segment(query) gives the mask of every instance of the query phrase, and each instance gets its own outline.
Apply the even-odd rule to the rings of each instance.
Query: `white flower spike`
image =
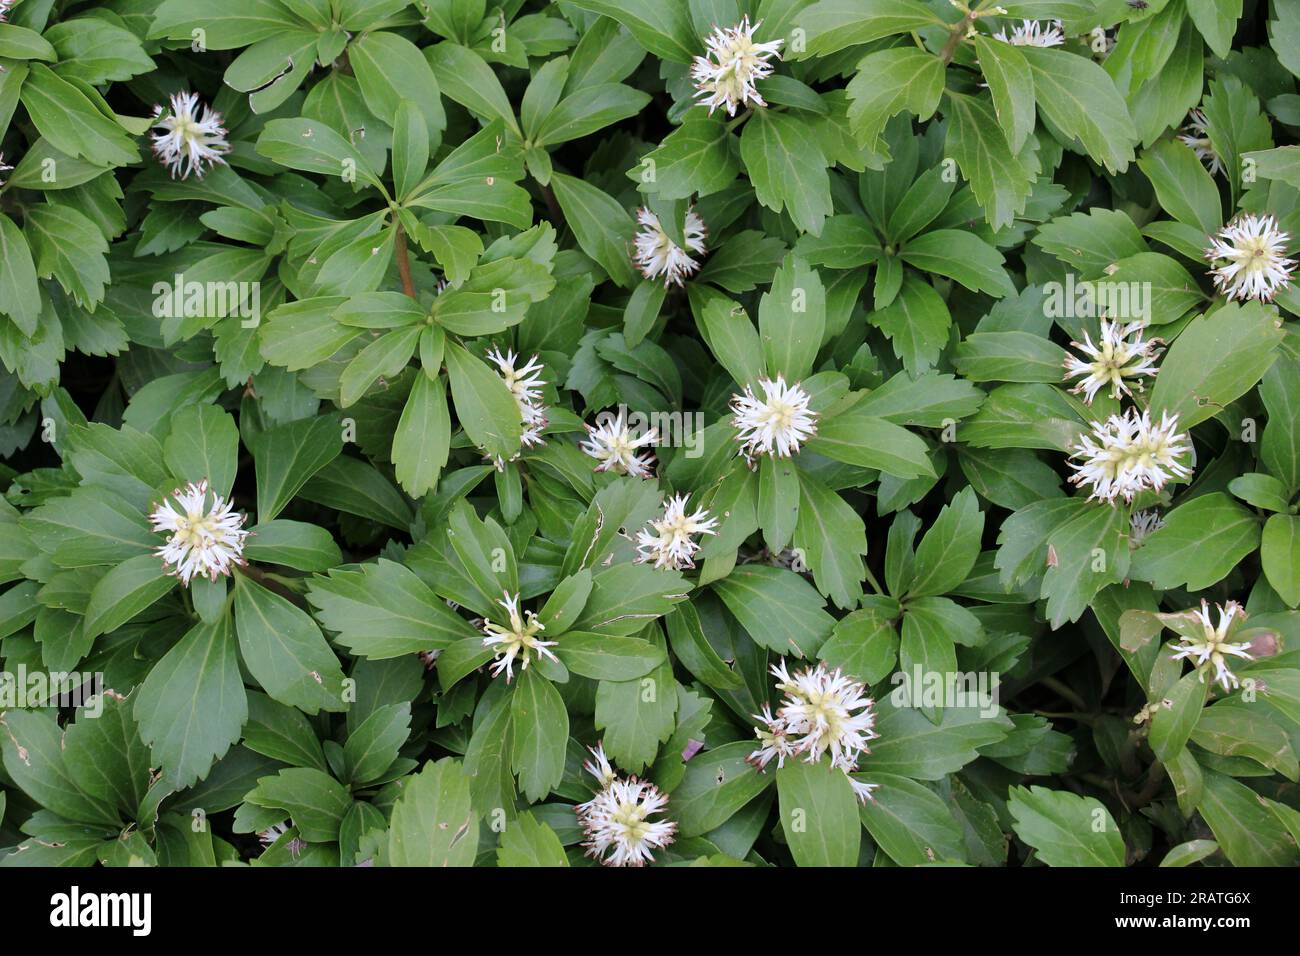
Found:
[[[653,475],[654,457],[652,452],[637,451],[644,446],[651,445],[658,439],[658,429],[651,429],[635,437],[628,427],[626,410],[621,408],[616,418],[605,412],[598,416],[598,425],[587,425],[588,439],[579,443],[579,447],[587,455],[598,460],[595,471],[612,471],[619,474],[645,478]]]
[[[671,845],[676,831],[676,822],[664,820],[650,821],[649,816],[664,813],[669,798],[654,785],[636,778],[621,779],[614,771],[604,753],[602,744],[590,749],[595,759],[583,765],[600,783],[600,789],[591,800],[575,807],[575,812],[584,831],[587,855],[608,866],[626,866],[639,867],[653,862],[653,851]]]
[[[707,229],[702,219],[691,209],[686,212],[684,227],[685,250],[679,246],[668,236],[656,214],[643,207],[636,212],[640,228],[634,239],[634,260],[645,278],[653,281],[662,277],[666,288],[672,285],[682,286],[685,280],[698,270],[700,264],[690,253],[703,254],[706,248]]]
[[[1226,226],[1213,239],[1205,254],[1210,263],[1227,260],[1223,264],[1210,270],[1216,288],[1230,299],[1269,301],[1282,289],[1289,285],[1296,261],[1285,256],[1290,234],[1281,231],[1277,220],[1271,215],[1260,216],[1252,213],[1243,213]]]
[[[1055,20],[1044,26],[1037,21],[1025,19],[1019,27],[1013,27],[1009,37],[1004,29],[994,34],[994,38],[1014,45],[1040,47],[1053,47],[1061,45],[1065,42],[1061,21]]]
[[[1221,159],[1215,151],[1208,136],[1208,123],[1204,112],[1197,107],[1189,112],[1186,124],[1182,127],[1183,131],[1177,138],[1192,149],[1208,170],[1212,176],[1224,171]]]
[[[226,139],[226,130],[221,126],[222,116],[200,102],[197,93],[176,93],[170,97],[170,109],[166,111],[160,105],[154,108],[154,128],[162,131],[152,134],[153,152],[167,167],[172,178],[188,178],[192,172],[200,179],[207,169],[224,162],[223,154],[229,152],[230,146]]]
[[[815,435],[817,414],[809,409],[810,397],[798,383],[787,386],[782,376],[778,375],[775,381],[758,379],[765,398],[759,400],[747,384],[742,394],[734,395],[731,401],[733,415],[732,424],[737,430],[736,440],[741,446],[741,453],[750,463],[758,453],[787,458],[798,453],[802,442]]]
[[[816,763],[825,752],[831,754],[831,764],[848,775],[857,770],[858,759],[869,751],[869,741],[879,736],[874,729],[874,703],[867,695],[865,685],[846,676],[838,669],[830,670],[821,662],[791,676],[783,660],[771,667],[771,674],[777,678],[776,688],[785,695],[775,717],[765,704],[762,714],[754,717],[762,726],[755,731],[761,745],[746,759],[761,770],[774,758],[781,767],[786,758],[799,756],[810,763]],[[865,804],[875,786],[850,779],[855,793]]]
[[[1164,527],[1165,521],[1156,510],[1144,510],[1132,514],[1130,518],[1130,547],[1134,549],[1142,546],[1148,536]]]
[[[1227,691],[1240,686],[1240,681],[1227,665],[1225,656],[1233,656],[1247,660],[1254,660],[1249,651],[1250,643],[1231,643],[1228,639],[1231,633],[1247,616],[1242,606],[1232,600],[1218,607],[1218,623],[1215,627],[1211,622],[1208,603],[1203,599],[1198,614],[1202,627],[1202,635],[1198,638],[1181,636],[1179,642],[1174,645],[1172,659],[1176,660],[1185,658],[1193,662],[1199,673],[1199,678],[1203,683],[1207,673],[1213,672],[1213,679]]]
[[[542,434],[548,423],[542,390],[546,384],[540,376],[544,368],[535,354],[520,368],[514,367],[518,356],[512,351],[508,351],[503,355],[499,349],[494,348],[487,352],[487,357],[497,365],[500,374],[515,400],[519,410],[522,428],[521,443],[524,448],[532,448],[546,444]],[[504,469],[504,461],[495,458],[493,462],[499,471]]]
[[[503,671],[509,684],[513,679],[513,663],[519,659],[521,671],[527,669],[534,654],[556,661],[556,656],[549,649],[559,642],[538,640],[537,635],[545,628],[533,611],[519,612],[519,595],[512,596],[507,592],[503,592],[504,600],[498,602],[507,612],[509,626],[503,626],[487,619],[483,621],[482,628],[486,635],[482,642],[483,646],[494,648],[494,661],[490,669],[493,676],[498,677]]]
[[[694,558],[701,546],[692,539],[692,535],[716,535],[717,518],[710,518],[708,510],[700,509],[688,515],[686,511],[688,495],[675,495],[668,500],[662,518],[650,521],[652,532],[644,528],[637,533],[638,563],[653,561],[656,568],[679,570],[695,567]]]
[[[1107,421],[1093,424],[1091,434],[1082,434],[1072,456],[1080,460],[1068,462],[1076,472],[1069,481],[1081,486],[1092,486],[1090,498],[1114,503],[1118,497],[1130,502],[1141,491],[1158,490],[1175,477],[1189,477],[1192,469],[1177,460],[1192,449],[1186,434],[1177,432],[1177,417],[1164,412],[1159,423],[1153,422],[1147,410],[1140,414],[1131,408],[1121,415],[1112,415]]]
[[[4,160],[4,156],[3,152],[0,152],[0,173],[1,174],[12,171],[14,167],[5,163]],[[5,180],[0,175],[0,186],[4,186]],[[0,23],[2,23],[4,19],[0,19]]]
[[[1099,344],[1095,345],[1086,331],[1083,343],[1071,342],[1072,347],[1085,354],[1086,360],[1067,354],[1064,367],[1066,379],[1081,377],[1081,381],[1071,391],[1083,393],[1085,403],[1091,404],[1099,390],[1108,385],[1112,399],[1132,394],[1132,386],[1142,391],[1142,383],[1134,380],[1144,376],[1155,376],[1157,369],[1155,363],[1160,351],[1158,339],[1143,339],[1144,322],[1136,321],[1125,325],[1102,318]]]
[[[231,572],[233,566],[245,564],[242,554],[244,541],[250,532],[242,528],[246,516],[233,510],[232,504],[210,490],[208,482],[204,480],[173,491],[171,498],[154,507],[150,517],[155,533],[170,533],[167,542],[157,551],[169,573],[178,577],[186,587],[197,574],[206,576],[212,581]]]
[[[726,29],[715,26],[714,31],[705,41],[707,49],[706,56],[696,56],[691,67],[691,75],[697,90],[695,96],[708,106],[710,115],[719,107],[724,107],[729,116],[734,116],[738,107],[752,105],[762,107],[767,106],[755,87],[756,81],[769,77],[774,69],[772,58],[780,59],[779,51],[784,41],[780,39],[756,44],[753,37],[763,21],[750,25],[747,15],[738,26]]]

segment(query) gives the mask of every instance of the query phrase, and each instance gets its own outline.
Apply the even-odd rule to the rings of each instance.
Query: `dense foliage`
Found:
[[[1300,0],[397,0],[17,0],[0,3],[0,478],[0,865],[343,865],[1279,865],[1300,863],[1300,295],[1287,254],[1300,226]]]

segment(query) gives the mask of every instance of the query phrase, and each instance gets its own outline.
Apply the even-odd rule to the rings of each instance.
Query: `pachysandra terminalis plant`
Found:
[[[101,3],[13,0],[0,15],[0,865],[484,866],[1285,865],[1300,863],[1300,322],[1299,3],[1184,0],[635,0],[137,0]]]

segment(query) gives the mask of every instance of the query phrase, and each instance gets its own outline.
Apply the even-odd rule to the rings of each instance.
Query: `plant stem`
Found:
[[[1041,683],[1055,692],[1071,704],[1077,712],[1084,712],[1088,709],[1082,698],[1073,690],[1055,677],[1044,677]]]
[[[548,213],[557,230],[565,225],[566,221],[564,215],[553,190],[549,183],[544,185],[539,186],[548,209]]]
[[[885,594],[869,567],[864,563],[864,567],[866,578],[876,594],[881,595]]]
[[[395,248],[400,276],[405,294],[414,299],[417,298],[410,265],[406,234],[402,224],[396,221]]]
[[[953,28],[940,54],[941,61],[945,67],[950,63],[959,44],[973,24],[977,16],[976,12],[972,11],[966,14]]]

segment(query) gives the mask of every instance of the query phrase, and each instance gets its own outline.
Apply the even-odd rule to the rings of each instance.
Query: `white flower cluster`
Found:
[[[1197,637],[1181,636],[1180,641],[1174,645],[1172,659],[1176,660],[1186,658],[1194,663],[1203,683],[1207,673],[1212,671],[1214,679],[1227,691],[1240,686],[1240,681],[1227,665],[1225,655],[1252,661],[1248,643],[1232,643],[1228,639],[1247,616],[1245,610],[1234,600],[1218,606],[1218,626],[1211,624],[1208,602],[1202,600],[1198,615],[1202,631]]]
[[[1215,286],[1229,299],[1271,301],[1278,292],[1289,285],[1296,261],[1285,256],[1290,235],[1282,230],[1274,216],[1243,213],[1227,225],[1212,239],[1210,247],[1205,250],[1206,258],[1211,264],[1222,261],[1221,265],[1210,270]]]
[[[669,568],[676,571],[695,567],[694,558],[701,546],[691,537],[695,535],[716,535],[717,518],[710,518],[708,510],[700,509],[688,515],[686,511],[688,495],[675,495],[668,500],[662,518],[649,521],[649,529],[641,529],[637,535],[638,563],[653,561],[656,568]]]
[[[771,674],[777,678],[776,689],[785,695],[774,716],[769,705],[764,704],[763,713],[753,717],[764,726],[755,730],[761,745],[746,759],[762,771],[774,758],[780,768],[787,757],[801,756],[809,763],[816,763],[824,753],[830,752],[832,765],[848,775],[857,770],[858,757],[869,752],[868,742],[878,736],[874,729],[874,702],[866,695],[866,686],[845,676],[838,668],[830,671],[822,661],[791,676],[783,660],[771,667]],[[875,785],[859,782],[848,776],[855,794],[864,804],[870,797]]]
[[[809,409],[811,398],[799,383],[788,386],[779,374],[775,381],[760,378],[758,383],[765,396],[759,400],[747,384],[742,394],[734,395],[731,401],[733,415],[732,424],[737,430],[736,440],[740,444],[743,457],[751,463],[756,455],[763,454],[785,457],[798,453],[801,443],[816,434],[817,413]]]
[[[1132,514],[1130,518],[1130,547],[1135,549],[1142,546],[1148,536],[1164,527],[1165,521],[1156,510],[1144,510]]]
[[[1025,19],[1019,27],[1013,27],[1009,37],[1004,29],[994,34],[994,38],[1013,45],[1040,47],[1054,47],[1064,44],[1065,40],[1061,22],[1057,20],[1051,21],[1045,26],[1034,20]]]
[[[1145,324],[1141,321],[1135,321],[1124,325],[1102,318],[1099,343],[1095,346],[1086,331],[1083,343],[1071,342],[1072,347],[1086,355],[1086,361],[1068,353],[1064,365],[1066,379],[1083,377],[1071,391],[1083,394],[1085,403],[1091,404],[1097,392],[1104,386],[1110,385],[1110,396],[1117,399],[1124,395],[1132,395],[1130,380],[1155,375],[1160,339],[1143,339],[1142,334]],[[1142,390],[1142,382],[1132,382],[1138,389]]]
[[[495,348],[487,352],[487,357],[495,363],[503,380],[514,398],[520,412],[522,428],[521,443],[525,449],[545,445],[542,433],[548,423],[542,392],[546,384],[540,376],[544,368],[535,354],[522,368],[516,369],[515,364],[517,357],[513,351],[508,351],[503,355],[500,350]],[[498,470],[503,470],[505,463],[498,458],[492,461]]]
[[[692,209],[686,212],[684,227],[685,250],[669,237],[657,215],[643,206],[636,212],[640,228],[634,239],[634,260],[646,279],[653,280],[663,277],[665,287],[672,285],[680,286],[699,269],[699,263],[690,253],[703,254],[706,248],[707,229],[703,221]]]
[[[517,658],[521,665],[521,671],[527,669],[534,653],[554,661],[558,660],[550,649],[559,642],[538,640],[537,635],[545,628],[534,612],[528,611],[521,613],[519,609],[519,596],[503,592],[504,600],[497,602],[506,610],[509,623],[507,627],[485,619],[481,626],[487,636],[483,638],[482,646],[494,648],[494,661],[490,669],[494,678],[505,672],[507,683],[513,680],[513,664]]]
[[[575,812],[584,831],[587,855],[609,866],[642,866],[653,861],[652,850],[661,849],[672,843],[677,826],[675,822],[664,820],[650,821],[649,816],[664,812],[669,797],[652,784],[633,777],[622,779],[614,771],[603,750],[603,743],[589,749],[595,760],[584,763],[584,768],[597,779],[600,789],[591,800],[575,807]]]
[[[196,575],[205,575],[212,581],[231,572],[232,566],[246,563],[242,557],[244,540],[251,533],[242,528],[246,516],[233,510],[233,505],[221,496],[210,492],[208,481],[204,480],[173,491],[171,500],[166,499],[154,508],[150,516],[154,532],[170,534],[165,544],[157,551],[169,573],[178,577],[186,587]]]
[[[154,107],[154,128],[162,131],[152,134],[152,147],[155,154],[167,167],[172,178],[188,178],[192,172],[200,178],[214,165],[225,162],[223,155],[230,150],[221,116],[200,102],[196,93],[175,93],[170,98],[170,110],[166,111],[160,106]]]
[[[654,444],[658,438],[658,429],[651,429],[634,436],[629,428],[625,409],[621,409],[616,417],[605,415],[598,418],[598,425],[587,425],[588,439],[579,443],[580,450],[589,456],[598,460],[595,471],[610,471],[619,474],[645,478],[653,476],[654,458],[653,453],[638,451],[644,446]]]
[[[1164,412],[1159,423],[1152,421],[1149,411],[1130,408],[1121,414],[1112,415],[1104,422],[1094,423],[1090,434],[1082,434],[1072,456],[1079,460],[1068,462],[1075,471],[1069,481],[1081,486],[1091,486],[1090,498],[1114,503],[1118,497],[1130,503],[1138,493],[1147,490],[1159,490],[1174,477],[1189,477],[1192,469],[1177,460],[1192,449],[1188,437],[1177,431],[1177,417]]]
[[[1190,110],[1182,132],[1177,138],[1194,150],[1195,154],[1206,166],[1212,176],[1224,171],[1223,165],[1208,136],[1208,123],[1204,112],[1198,108]]]
[[[690,72],[697,89],[695,96],[708,106],[710,115],[720,106],[725,108],[729,116],[733,116],[738,107],[751,104],[762,107],[767,106],[755,87],[756,81],[766,78],[773,70],[772,57],[779,57],[779,50],[784,41],[780,39],[756,44],[753,38],[762,21],[751,26],[747,15],[738,26],[727,29],[716,27],[706,40],[707,54],[694,59]]]

